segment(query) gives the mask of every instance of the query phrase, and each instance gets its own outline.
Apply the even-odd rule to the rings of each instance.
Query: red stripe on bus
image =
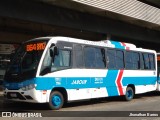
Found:
[[[124,49],[129,50],[130,48],[126,46],[127,45],[123,42],[120,43],[126,48]]]
[[[120,70],[118,76],[117,80],[118,90],[120,95],[124,95],[122,86],[121,81],[122,81],[123,71],[125,70]]]

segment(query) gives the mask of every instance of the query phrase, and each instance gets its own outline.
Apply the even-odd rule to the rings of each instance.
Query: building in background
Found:
[[[17,44],[0,44],[0,83],[2,83],[5,72],[10,62],[10,55],[15,52],[15,51],[18,46]]]
[[[33,38],[44,36],[65,36],[77,38],[85,39],[93,41],[97,41],[107,39],[111,39],[117,41],[121,41],[135,44],[138,47],[146,48],[150,49],[154,49],[159,52],[160,50],[160,0],[2,0],[0,3],[0,44],[20,44],[20,43]],[[4,73],[3,69],[5,69],[8,62],[8,57],[11,52],[0,54],[1,64],[0,70],[2,75]],[[0,49],[4,48],[1,45]]]

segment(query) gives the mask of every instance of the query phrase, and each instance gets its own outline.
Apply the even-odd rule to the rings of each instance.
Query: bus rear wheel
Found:
[[[128,101],[132,100],[134,96],[134,89],[133,91],[132,87],[127,87],[125,96],[125,100]]]
[[[52,93],[51,91],[49,102],[49,107],[53,110],[59,110],[61,107],[62,109],[62,107],[64,103],[64,98],[62,94],[58,91],[53,91]]]

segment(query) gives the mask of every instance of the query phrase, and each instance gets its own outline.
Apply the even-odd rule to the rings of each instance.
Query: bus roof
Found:
[[[53,36],[51,37],[41,37],[37,38],[27,41],[28,42],[40,40],[45,40],[47,39],[51,41],[49,42],[56,43],[58,42],[56,41],[62,41],[74,43],[84,44],[91,45],[106,47],[117,48],[131,50],[143,51],[141,50],[148,52],[156,52],[156,51],[148,49],[136,48],[136,46],[134,44],[122,42],[119,42],[111,40],[107,40],[93,41],[80,39],[68,37],[57,36]]]

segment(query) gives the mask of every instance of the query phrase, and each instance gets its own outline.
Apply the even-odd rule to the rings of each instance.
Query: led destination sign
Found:
[[[26,50],[27,52],[34,51],[44,50],[46,46],[46,42],[40,42],[38,43],[31,43],[26,45]]]

